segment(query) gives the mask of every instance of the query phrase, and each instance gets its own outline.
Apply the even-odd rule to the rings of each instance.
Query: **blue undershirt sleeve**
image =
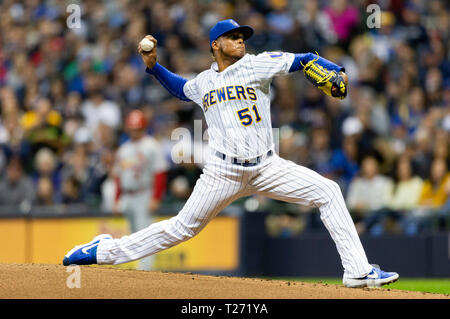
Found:
[[[186,101],[191,101],[184,93],[183,88],[187,80],[180,76],[170,71],[158,63],[157,62],[152,69],[146,68],[145,72],[153,75],[161,84],[165,88],[173,95],[181,100]]]
[[[317,63],[325,68],[329,70],[334,70],[338,72],[343,71],[341,72],[345,72],[345,68],[317,55],[312,53],[296,53],[295,56],[294,60],[289,70],[289,72],[293,72],[298,71],[303,69],[303,65],[314,59],[317,59]]]

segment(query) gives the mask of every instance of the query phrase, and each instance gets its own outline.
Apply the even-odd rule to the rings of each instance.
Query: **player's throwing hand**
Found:
[[[154,67],[156,63],[157,59],[157,41],[154,37],[150,35],[146,35],[145,37],[154,43],[154,46],[152,50],[148,52],[143,51],[139,43],[138,46],[138,52],[140,53],[143,60],[146,66],[150,69]]]

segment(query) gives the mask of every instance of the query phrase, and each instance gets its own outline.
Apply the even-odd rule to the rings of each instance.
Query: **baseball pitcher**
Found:
[[[193,191],[182,210],[174,218],[153,224],[129,236],[115,239],[105,233],[96,237],[89,243],[74,248],[64,256],[63,264],[120,264],[148,256],[188,240],[200,232],[221,210],[240,197],[258,194],[274,199],[298,204],[319,207],[320,217],[334,241],[344,269],[343,284],[348,287],[380,286],[396,281],[399,277],[397,273],[383,271],[369,264],[338,184],[305,167],[279,157],[274,151],[270,111],[270,85],[272,78],[301,70],[309,80],[326,94],[343,100],[347,93],[347,78],[342,67],[312,53],[300,54],[280,52],[264,52],[258,55],[246,54],[245,41],[255,33],[250,26],[241,26],[232,19],[219,21],[210,31],[210,48],[215,60],[209,69],[202,72],[189,81],[169,71],[157,62],[157,41],[151,36],[146,37],[154,43],[152,51],[145,52],[139,44],[138,49],[147,67],[146,72],[155,77],[171,94],[184,101],[193,101],[201,107],[208,125],[209,145],[213,150]]]

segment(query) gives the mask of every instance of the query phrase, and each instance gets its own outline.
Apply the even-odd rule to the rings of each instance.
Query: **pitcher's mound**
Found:
[[[73,269],[58,265],[30,264],[0,264],[0,298],[37,298],[41,299],[94,298],[120,299],[124,298],[143,299],[285,299],[370,299],[374,298],[378,299],[449,298],[445,295],[384,289],[354,289],[336,285],[318,284],[287,281],[200,275],[193,274],[152,272],[143,271],[118,269],[95,266],[83,266]]]

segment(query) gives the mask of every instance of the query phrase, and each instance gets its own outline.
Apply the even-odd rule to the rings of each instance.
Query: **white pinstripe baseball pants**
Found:
[[[257,193],[275,199],[298,204],[319,207],[320,217],[335,243],[344,269],[344,275],[350,278],[362,277],[369,273],[372,268],[368,261],[339,187],[334,181],[330,180],[307,168],[281,158],[275,154],[258,165],[250,167],[244,167],[229,163],[212,155],[209,159],[190,197],[178,215],[166,220],[152,224],[137,232],[119,239],[105,240],[100,242],[97,251],[97,264],[119,264],[139,259],[171,247],[189,239],[197,234],[221,211],[235,200],[241,197],[248,196]]]

